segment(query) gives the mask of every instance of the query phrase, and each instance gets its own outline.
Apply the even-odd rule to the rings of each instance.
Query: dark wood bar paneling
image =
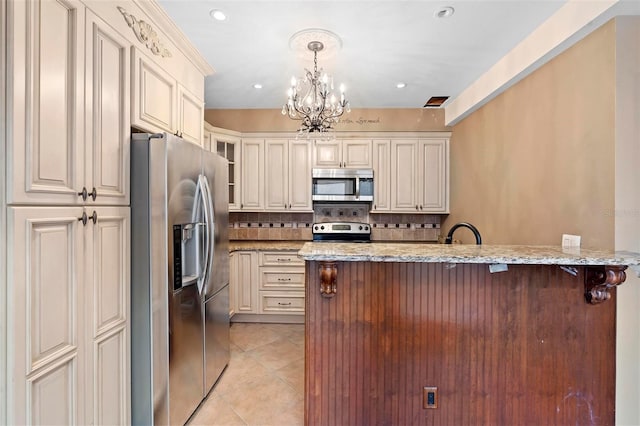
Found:
[[[584,297],[584,269],[579,267],[575,277],[555,266],[509,265],[509,271],[491,274],[487,265],[461,264],[337,262],[337,293],[329,299],[320,294],[319,262],[307,262],[306,371],[305,420],[308,425],[566,425],[614,424],[615,392],[615,290],[611,290],[613,301],[596,305],[586,303]],[[424,386],[438,387],[438,408],[423,409]]]

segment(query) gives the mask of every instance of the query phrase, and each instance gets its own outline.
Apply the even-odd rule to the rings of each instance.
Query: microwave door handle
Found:
[[[360,181],[359,177],[356,177],[356,181],[355,186],[356,184],[355,192],[355,196],[356,200],[360,198]]]

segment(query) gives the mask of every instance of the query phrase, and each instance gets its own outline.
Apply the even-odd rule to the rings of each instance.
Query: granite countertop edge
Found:
[[[640,252],[601,250],[581,248],[563,248],[559,246],[519,245],[464,245],[373,243],[368,244],[358,243],[305,243],[298,253],[299,258],[312,261],[345,261],[390,262],[459,263],[492,264],[523,264],[546,265],[587,266],[605,265],[614,266],[640,266]]]

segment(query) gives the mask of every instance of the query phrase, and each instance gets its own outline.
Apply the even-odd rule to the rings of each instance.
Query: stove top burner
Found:
[[[371,242],[371,229],[370,224],[358,222],[324,222],[322,223],[314,223],[312,227],[313,241],[340,242]]]

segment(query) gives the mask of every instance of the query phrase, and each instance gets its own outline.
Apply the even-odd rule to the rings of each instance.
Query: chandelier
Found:
[[[314,64],[313,73],[305,68],[305,77],[298,79],[292,77],[291,86],[287,92],[288,98],[282,109],[282,114],[294,120],[301,120],[301,125],[297,132],[301,133],[326,132],[333,129],[333,125],[338,122],[338,118],[345,112],[350,112],[349,102],[345,99],[344,90],[344,85],[340,85],[340,96],[339,100],[333,93],[333,79],[317,67],[317,53],[323,50],[324,44],[319,41],[310,41],[307,46],[308,50],[312,51],[314,56]]]

